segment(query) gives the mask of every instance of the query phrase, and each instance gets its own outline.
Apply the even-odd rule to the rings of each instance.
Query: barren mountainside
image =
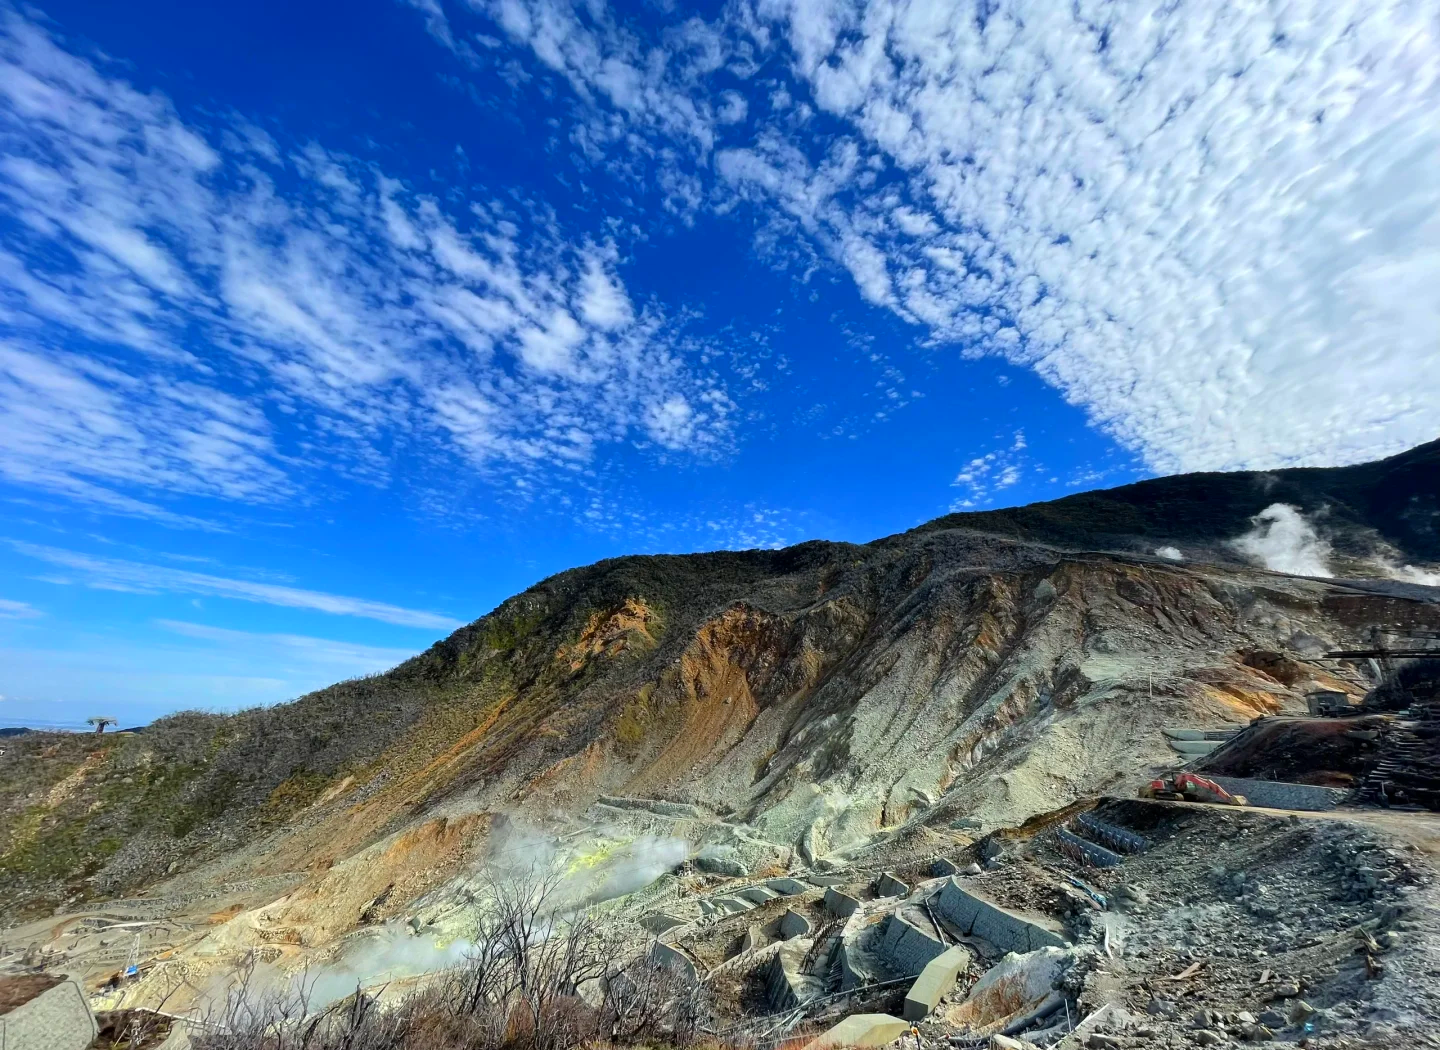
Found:
[[[812,542],[784,550],[619,558],[552,576],[384,675],[338,684],[285,705],[231,715],[178,714],[128,736],[32,734],[9,739],[0,769],[0,900],[30,912],[68,901],[136,892],[159,881],[311,873],[311,893],[367,900],[384,890],[393,911],[456,872],[499,818],[603,812],[682,817],[693,844],[739,851],[751,863],[823,865],[923,821],[963,817],[979,829],[1008,825],[1117,784],[1124,770],[1167,759],[1161,725],[1242,723],[1259,714],[1301,709],[1306,688],[1364,689],[1321,658],[1327,649],[1357,641],[1373,622],[1440,626],[1427,590],[1364,581],[1384,564],[1422,566],[1440,558],[1440,441],[1379,463],[1337,469],[1178,476],[1011,510],[950,516],[868,545]],[[1228,544],[1277,501],[1297,507],[1335,549],[1334,571],[1357,579],[1311,580],[1249,567]],[[1160,545],[1178,548],[1181,560],[1155,556]],[[366,870],[346,865],[365,850]]]

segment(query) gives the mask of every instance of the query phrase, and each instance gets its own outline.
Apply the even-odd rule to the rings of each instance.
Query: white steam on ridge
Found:
[[[1330,547],[1294,505],[1274,503],[1252,518],[1252,529],[1230,543],[1236,550],[1257,565],[1273,571],[1311,577],[1333,577],[1329,565]]]

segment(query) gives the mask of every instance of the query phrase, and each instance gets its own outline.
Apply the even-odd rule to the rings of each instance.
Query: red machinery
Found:
[[[1174,773],[1153,781],[1140,791],[1140,797],[1176,800],[1235,806],[1245,806],[1249,803],[1243,796],[1233,795],[1213,781],[1190,773]]]

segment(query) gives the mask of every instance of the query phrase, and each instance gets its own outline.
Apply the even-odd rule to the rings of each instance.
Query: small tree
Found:
[[[87,719],[87,723],[94,726],[96,735],[102,734],[106,726],[117,725],[117,719],[109,716],[95,716]]]

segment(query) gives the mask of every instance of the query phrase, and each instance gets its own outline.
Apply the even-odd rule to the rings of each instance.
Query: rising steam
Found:
[[[1313,577],[1332,577],[1329,566],[1330,548],[1296,507],[1276,502],[1252,518],[1252,529],[1230,543],[1234,548],[1253,563],[1276,572]]]
[[[560,880],[552,895],[556,918],[641,890],[689,858],[690,844],[678,838],[646,836],[628,840],[600,833],[569,840],[527,828],[512,825],[482,866],[464,880],[477,886],[489,879],[544,879],[554,875]],[[399,922],[363,932],[340,958],[298,980],[308,982],[310,1009],[318,1009],[361,988],[437,971],[462,962],[473,946],[466,935],[448,941],[433,929],[423,926],[416,930]]]
[[[1440,587],[1440,571],[1431,570],[1407,564],[1402,566],[1386,563],[1383,567],[1387,575],[1391,578],[1399,581],[1433,587]]]

